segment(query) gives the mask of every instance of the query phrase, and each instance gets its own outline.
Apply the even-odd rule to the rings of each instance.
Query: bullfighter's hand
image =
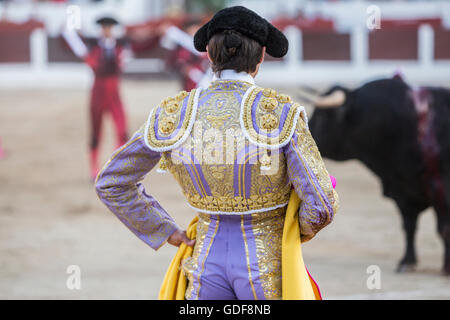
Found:
[[[170,244],[174,246],[179,247],[183,241],[186,245],[190,246],[194,246],[195,242],[195,239],[192,239],[192,240],[187,237],[186,231],[178,230],[177,230],[169,237],[168,242]]]

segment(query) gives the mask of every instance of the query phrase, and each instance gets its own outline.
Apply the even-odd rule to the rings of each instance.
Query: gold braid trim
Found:
[[[198,194],[191,195],[184,193],[190,205],[195,208],[200,210],[204,210],[212,212],[224,212],[235,213],[240,212],[244,213],[250,211],[271,208],[281,204],[287,203],[289,199],[291,189],[291,185],[287,185],[276,190],[277,191],[258,195],[252,195],[248,198],[231,196],[221,196],[217,197],[211,196],[202,196]]]
[[[193,113],[194,105],[194,100],[197,88],[188,93],[182,92],[174,98],[170,98],[164,99],[153,113],[149,120],[147,137],[148,145],[153,148],[163,148],[172,146],[180,140],[188,129],[192,127],[191,122],[195,121]],[[189,95],[185,114],[183,120],[181,117],[182,108],[180,106],[174,113],[174,108],[168,108],[164,106],[172,107],[174,102],[182,105],[184,98]],[[161,136],[174,136],[170,138],[165,140],[159,140],[156,136],[155,125],[158,108],[159,110],[158,131]],[[182,125],[174,135],[173,132],[176,131],[180,121],[182,121]]]
[[[243,106],[242,122],[243,128],[251,139],[257,142],[261,142],[270,145],[282,145],[290,139],[297,121],[296,115],[300,106],[298,103],[293,103],[290,107],[284,123],[280,123],[281,116],[285,103],[289,103],[293,101],[287,95],[276,95],[275,90],[271,89],[255,88],[248,96]],[[260,132],[259,134],[253,124],[252,117],[252,111],[255,110],[256,125],[257,125]],[[254,106],[255,99],[260,92],[264,92],[259,102],[258,106]],[[279,130],[279,134],[274,137],[269,137],[267,134],[277,129]],[[273,105],[274,101],[278,102],[276,106]],[[278,97],[275,101],[274,97]]]

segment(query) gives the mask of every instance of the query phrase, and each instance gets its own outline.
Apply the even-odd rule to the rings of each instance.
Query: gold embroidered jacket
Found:
[[[293,187],[302,200],[299,212],[299,221],[303,241],[311,239],[318,231],[331,222],[338,206],[338,198],[316,145],[308,129],[306,114],[303,108],[286,95],[278,94],[273,89],[261,88],[245,81],[214,81],[207,89],[194,89],[190,93],[184,92],[162,101],[158,107],[152,110],[147,122],[128,143],[114,153],[97,178],[96,189],[101,200],[139,237],[155,249],[160,247],[177,227],[170,215],[164,211],[154,198],[146,194],[140,180],[160,161],[160,169],[169,170],[177,180],[189,204],[195,211],[210,214],[239,214],[266,213],[286,206]]]

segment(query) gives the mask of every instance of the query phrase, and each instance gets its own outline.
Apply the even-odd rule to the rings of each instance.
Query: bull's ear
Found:
[[[329,95],[319,97],[314,103],[315,107],[320,108],[336,108],[341,106],[345,103],[346,97],[346,92],[343,90],[339,89],[332,91]]]

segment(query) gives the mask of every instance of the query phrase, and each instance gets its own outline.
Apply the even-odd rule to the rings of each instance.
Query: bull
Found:
[[[353,90],[338,86],[333,87],[323,95],[313,100],[314,111],[309,123],[309,127],[322,155],[327,158],[339,161],[358,159],[381,180],[383,194],[394,201],[401,214],[406,242],[405,252],[397,267],[398,272],[412,271],[416,265],[417,261],[414,239],[419,214],[429,207],[433,208],[437,217],[437,231],[444,244],[444,260],[443,273],[450,276],[450,90],[444,88],[432,87],[411,88],[399,75],[392,78],[381,79],[369,82]]]

